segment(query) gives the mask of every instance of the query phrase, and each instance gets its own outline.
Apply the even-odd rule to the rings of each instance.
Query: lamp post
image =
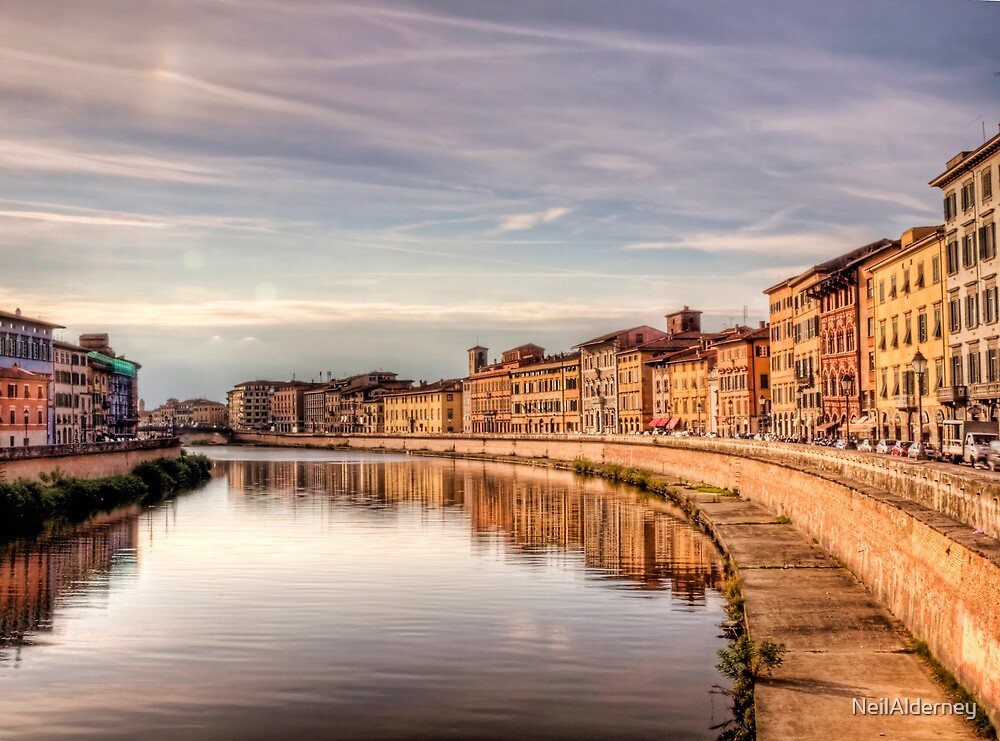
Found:
[[[918,404],[917,433],[915,440],[918,444],[918,453],[917,457],[919,461],[925,458],[922,436],[922,383],[923,375],[927,367],[927,360],[918,349],[911,362],[911,367],[916,377],[916,391]]]
[[[29,423],[29,410],[25,409],[23,413],[24,429],[24,447],[28,447],[29,445],[28,427]]]
[[[698,416],[698,430],[699,434],[703,434],[702,415],[703,408],[702,401],[699,399],[696,404],[696,408]]]
[[[766,401],[765,395],[761,394],[758,398],[758,432],[763,434],[764,430],[763,428],[764,424],[765,408],[764,406]]]
[[[852,375],[845,373],[841,378],[841,390],[844,395],[845,401],[845,448],[850,438],[849,431],[849,398],[853,390],[854,378]]]
[[[734,403],[731,398],[728,403],[729,413],[729,437],[733,437],[735,432],[734,409]]]

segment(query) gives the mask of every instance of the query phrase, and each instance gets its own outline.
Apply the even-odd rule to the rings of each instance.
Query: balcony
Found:
[[[898,409],[908,409],[916,407],[916,399],[914,394],[898,394],[893,397],[894,406]]]
[[[967,386],[955,386],[947,387],[942,387],[937,390],[937,399],[939,403],[947,404],[964,403],[967,398]]]
[[[968,388],[968,397],[975,400],[994,399],[1000,398],[1000,382],[987,382],[983,383],[971,384]]]

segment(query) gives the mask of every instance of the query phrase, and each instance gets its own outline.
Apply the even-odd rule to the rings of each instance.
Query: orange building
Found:
[[[712,347],[717,352],[716,365],[718,372],[719,393],[717,414],[718,430],[726,436],[761,432],[766,426],[770,399],[770,329],[763,321],[758,329],[742,327],[727,332],[725,337],[716,341]]]
[[[49,443],[48,416],[50,378],[26,371],[15,365],[8,368],[0,368],[0,447],[16,447],[43,446]]]

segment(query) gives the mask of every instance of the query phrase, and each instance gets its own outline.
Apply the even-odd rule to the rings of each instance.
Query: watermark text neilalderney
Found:
[[[976,717],[978,708],[976,703],[953,703],[931,702],[918,698],[852,698],[852,715],[875,715],[880,716],[903,715],[952,715],[963,716],[971,721]]]

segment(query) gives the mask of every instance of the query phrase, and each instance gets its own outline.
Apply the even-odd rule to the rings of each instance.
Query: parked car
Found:
[[[876,448],[876,452],[880,454],[889,454],[898,441],[890,439],[883,439],[878,442]]]
[[[874,448],[870,440],[866,439],[859,442],[857,450],[865,452],[873,452]]]
[[[926,441],[922,443],[914,443],[910,445],[907,451],[907,456],[912,459],[917,459],[921,457],[920,453],[921,445],[923,446],[923,459],[936,461],[941,459],[940,451],[931,443]]]
[[[903,457],[907,456],[910,447],[912,443],[908,441],[897,441],[890,451],[890,456]]]

